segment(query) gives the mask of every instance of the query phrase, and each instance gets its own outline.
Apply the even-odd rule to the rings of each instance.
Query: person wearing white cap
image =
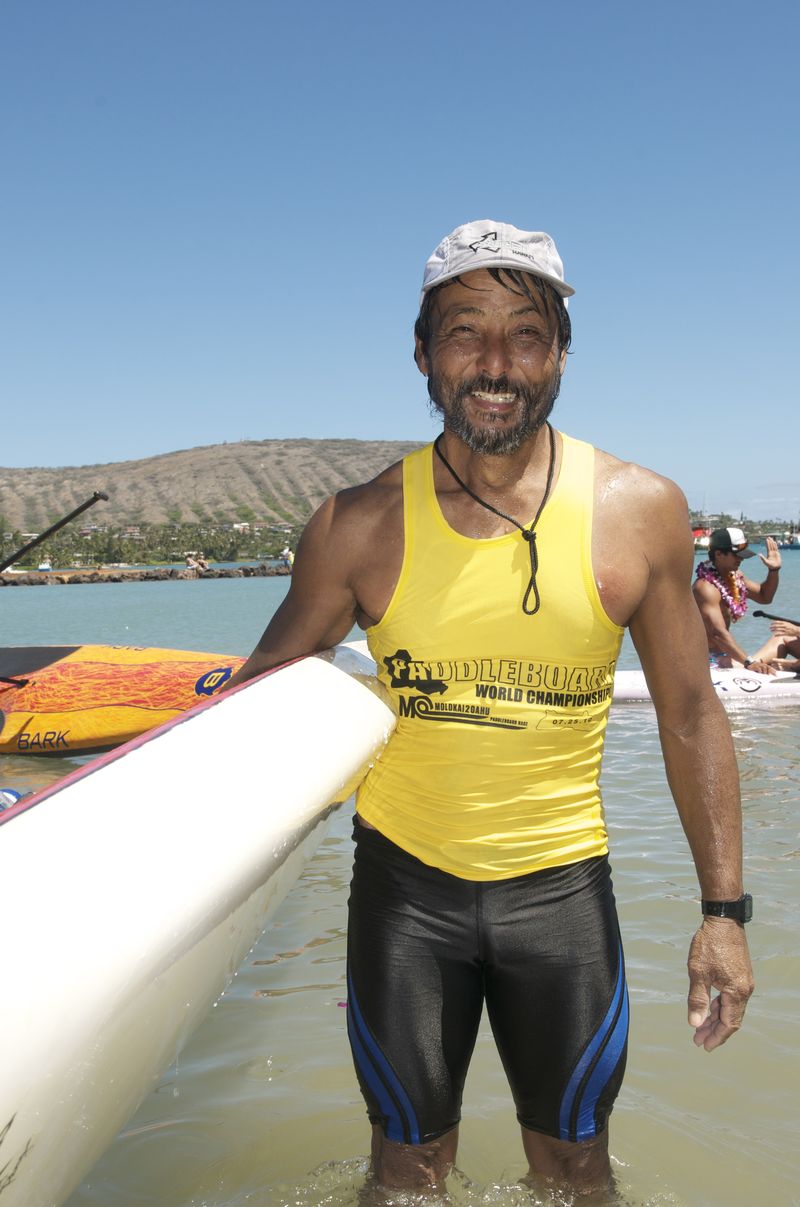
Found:
[[[426,263],[414,355],[444,429],[433,443],[321,505],[299,542],[290,591],[233,685],[276,664],[336,644],[358,622],[398,715],[396,731],[358,791],[348,935],[348,1029],[356,1070],[371,1122],[373,1171],[381,1186],[409,1189],[440,1187],[456,1158],[462,1092],[482,1010],[486,1006],[515,1104],[530,1175],[560,1193],[604,1193],[611,1184],[607,1122],[624,1074],[628,1031],[628,1000],[599,784],[601,753],[618,651],[626,627],[634,638],[656,707],[668,775],[702,888],[702,921],[689,949],[689,1019],[696,1045],[712,1051],[739,1029],[753,982],[744,929],[752,904],[743,890],[738,776],[727,718],[710,682],[703,627],[689,587],[693,554],[686,502],[675,484],[555,430],[549,422],[572,339],[563,263],[550,236],[483,219],[460,227],[442,241]]]
[[[779,652],[779,640],[769,641],[750,657],[742,648],[731,633],[731,627],[746,613],[749,600],[763,604],[771,603],[776,594],[782,561],[777,542],[771,537],[766,538],[767,555],[758,554],[767,569],[767,577],[760,583],[745,577],[741,570],[742,561],[755,556],[743,531],[735,526],[713,530],[709,540],[709,559],[698,563],[693,591],[705,627],[711,666],[722,668],[740,666],[762,674],[774,674],[776,668],[770,664]]]

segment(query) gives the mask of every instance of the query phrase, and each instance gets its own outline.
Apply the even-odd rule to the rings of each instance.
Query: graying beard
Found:
[[[531,422],[532,417],[529,415],[513,428],[497,426],[493,429],[476,430],[468,421],[461,406],[457,404],[455,409],[445,421],[445,426],[455,435],[473,452],[484,455],[508,455],[517,451],[527,439],[535,435],[542,427],[548,415],[542,416],[539,422]]]
[[[461,440],[473,452],[480,455],[509,455],[517,451],[525,441],[539,432],[549,418],[560,389],[560,374],[555,381],[551,395],[543,410],[535,410],[532,406],[515,427],[497,427],[493,430],[475,430],[467,419],[461,398],[457,399],[450,415],[446,416],[443,407],[433,398],[429,396],[429,407],[433,415],[443,418],[445,427]]]

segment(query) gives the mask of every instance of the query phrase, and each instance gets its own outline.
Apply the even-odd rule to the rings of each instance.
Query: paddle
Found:
[[[0,563],[0,574],[26,553],[38,545],[94,504],[100,500],[108,501],[109,497],[105,492],[95,491],[92,497],[83,503],[63,518],[52,525],[45,531],[17,550]]]
[[[766,612],[762,610],[754,610],[752,614],[755,617],[761,617],[773,620],[781,621],[798,626],[800,626],[800,621],[791,619]]]

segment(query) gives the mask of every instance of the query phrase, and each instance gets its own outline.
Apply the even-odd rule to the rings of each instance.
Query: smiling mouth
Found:
[[[517,396],[516,393],[497,393],[477,390],[472,392],[473,396],[483,402],[498,405],[503,405],[511,403],[515,401]]]

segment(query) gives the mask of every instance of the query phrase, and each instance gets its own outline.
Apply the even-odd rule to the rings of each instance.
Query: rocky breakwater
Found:
[[[146,568],[132,567],[81,569],[62,571],[38,571],[6,573],[0,575],[0,586],[34,586],[71,585],[83,583],[155,582],[177,580],[202,580],[209,579],[288,576],[291,572],[287,568],[260,564],[226,568],[211,567],[202,573],[189,568],[160,567]]]

